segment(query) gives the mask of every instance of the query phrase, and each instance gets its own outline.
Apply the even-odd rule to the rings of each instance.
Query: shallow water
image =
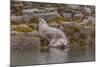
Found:
[[[11,49],[11,65],[15,66],[18,65],[18,66],[21,65],[31,65],[44,64],[59,63],[64,63],[77,62],[92,61],[94,61],[95,60],[94,45],[91,45],[89,46],[84,49],[68,49],[68,48],[64,50],[58,49],[59,48],[54,48],[50,47],[48,52],[40,52],[40,49],[39,48],[33,49],[35,48],[31,49],[27,49],[22,51],[18,50]]]

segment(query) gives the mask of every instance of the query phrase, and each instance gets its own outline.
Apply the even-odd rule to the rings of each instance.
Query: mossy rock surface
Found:
[[[36,30],[34,30],[28,26],[24,24],[20,24],[20,25],[13,26],[13,30],[12,28],[13,31],[22,32],[32,32]]]

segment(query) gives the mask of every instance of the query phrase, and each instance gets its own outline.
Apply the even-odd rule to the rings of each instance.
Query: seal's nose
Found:
[[[47,23],[44,19],[40,18],[39,17],[39,21],[42,23],[47,24]]]
[[[42,21],[41,17],[40,19],[39,17],[39,21]]]
[[[45,22],[44,19],[40,18],[39,17],[39,21],[43,23]]]

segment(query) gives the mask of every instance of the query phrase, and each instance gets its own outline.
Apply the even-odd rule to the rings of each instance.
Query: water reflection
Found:
[[[55,48],[49,48],[49,51],[47,52],[40,52],[40,49],[31,49],[27,50],[29,49],[21,51],[17,50],[13,50],[12,48],[11,53],[11,65],[26,65],[39,64],[43,64],[58,63],[72,62],[76,62],[81,61],[79,62],[84,61],[93,61],[94,59],[94,47],[89,46],[89,47],[84,48],[86,49],[73,49],[65,50],[67,49],[63,50]]]

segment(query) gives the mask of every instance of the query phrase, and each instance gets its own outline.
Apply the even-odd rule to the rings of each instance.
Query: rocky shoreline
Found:
[[[11,1],[12,5],[11,3],[11,48],[20,49],[35,47],[40,47],[41,43],[40,44],[40,39],[38,33],[38,29],[39,17],[40,17],[47,21],[48,25],[52,27],[55,27],[62,30],[66,35],[67,39],[68,37],[69,43],[70,45],[76,47],[77,46],[83,47],[87,45],[94,44],[95,40],[95,6],[83,5],[66,4],[58,4],[44,3],[34,2],[18,1]]]
[[[11,48],[23,50],[24,49],[28,49],[33,48],[40,47],[41,43],[40,45],[40,40],[38,36],[37,38],[37,34],[35,32],[27,33],[22,32],[22,33],[17,32],[13,32],[12,34],[11,32]]]
[[[72,22],[68,23],[70,22],[67,22],[61,25],[50,25],[52,26],[62,30],[65,32],[67,38],[68,38],[70,44],[71,42],[75,44],[76,42],[76,44],[80,44],[80,46],[83,42],[83,46],[84,46],[93,42],[94,42],[94,37],[95,33],[94,35],[94,29],[90,28],[92,27],[86,26],[84,27],[83,25],[79,24],[78,24],[74,22],[70,23]],[[31,32],[22,32],[12,31],[11,34],[11,47],[16,49],[17,48],[23,49],[23,48],[27,49],[25,48],[34,48],[32,47],[36,46],[40,47],[41,45],[40,40],[39,33],[35,31]]]

